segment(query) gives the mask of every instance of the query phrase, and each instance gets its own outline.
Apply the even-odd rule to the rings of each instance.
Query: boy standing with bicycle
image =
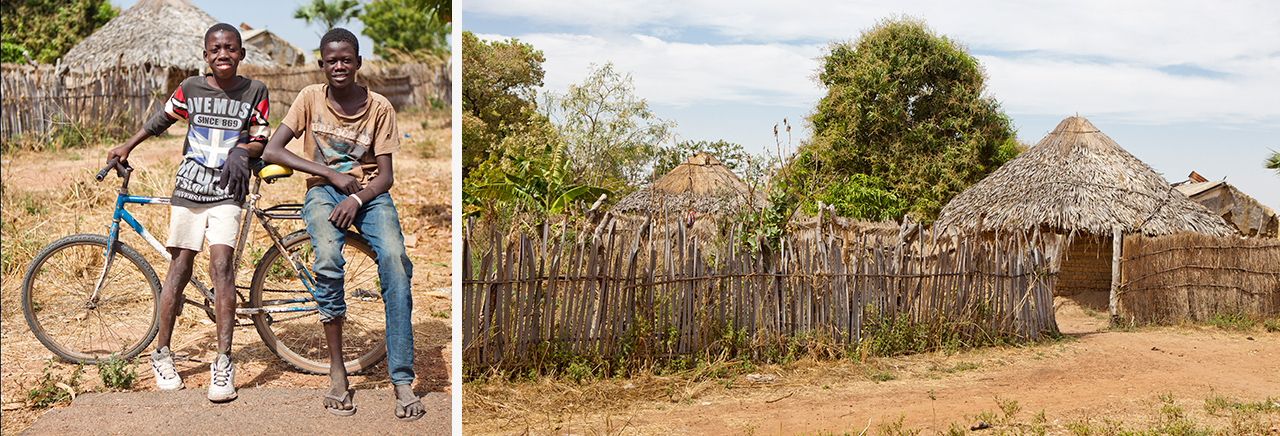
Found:
[[[388,371],[396,396],[395,416],[402,420],[418,420],[425,412],[411,385],[415,377],[413,367],[412,296],[410,292],[412,265],[406,253],[397,210],[388,192],[393,183],[392,154],[400,149],[394,109],[386,98],[355,83],[362,62],[356,37],[344,28],[332,29],[321,38],[319,63],[328,83],[308,86],[300,92],[263,153],[262,159],[309,173],[302,214],[315,251],[313,272],[316,283],[316,296],[330,354],[331,386],[322,404],[331,413],[345,417],[355,413],[341,349],[345,309],[342,248],[346,229],[353,225],[375,250],[386,320],[386,339]],[[283,147],[291,138],[303,137],[303,153],[309,160],[298,156]]]
[[[107,158],[126,162],[131,151],[144,140],[161,133],[179,119],[187,119],[189,125],[171,199],[170,235],[166,244],[172,259],[162,287],[159,305],[159,329],[156,348],[151,357],[152,371],[158,387],[163,390],[183,389],[184,385],[175,367],[170,345],[173,327],[183,300],[183,291],[191,276],[194,259],[208,238],[210,251],[210,273],[215,295],[217,335],[217,354],[211,366],[211,379],[207,396],[213,402],[235,400],[234,367],[229,356],[235,319],[234,250],[241,218],[241,206],[248,191],[248,147],[260,149],[268,134],[268,90],[262,82],[238,76],[237,70],[246,53],[238,30],[232,25],[220,23],[209,28],[205,34],[203,56],[212,73],[185,79],[165,104],[165,110],[149,119],[139,131],[122,145],[107,152]]]

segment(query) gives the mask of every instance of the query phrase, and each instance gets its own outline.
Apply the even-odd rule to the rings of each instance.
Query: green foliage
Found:
[[[83,365],[78,365],[69,378],[65,378],[61,375],[55,373],[55,359],[51,358],[45,362],[42,376],[36,384],[27,392],[27,400],[35,408],[45,408],[57,404],[65,404],[70,402],[74,396],[73,392],[79,389],[83,373]]]
[[[0,15],[3,31],[0,35],[0,62],[26,63],[24,52],[36,63],[53,64],[78,43],[117,15],[119,11],[106,0],[25,0],[21,1],[6,1]]]
[[[504,173],[501,181],[479,185],[474,188],[474,196],[509,202],[518,202],[528,206],[542,217],[563,212],[568,205],[580,199],[593,199],[610,192],[602,188],[573,183],[568,160],[564,158],[563,151],[551,148],[548,144],[540,153],[532,153],[528,155],[508,155],[514,170]]]
[[[949,200],[1019,152],[1011,122],[994,99],[983,96],[985,80],[981,65],[959,43],[935,34],[922,20],[906,17],[883,20],[854,41],[830,44],[817,77],[827,91],[809,118],[813,133],[812,141],[804,145],[792,165],[798,166],[789,179],[796,190],[818,189],[857,173],[882,180],[907,207],[899,210],[886,210],[872,215],[899,217],[909,213],[921,222],[930,223]],[[886,202],[896,208],[897,202]]]
[[[365,27],[362,33],[374,42],[373,52],[386,59],[411,60],[422,60],[449,54],[449,46],[446,36],[451,33],[451,25],[441,12],[441,8],[448,9],[451,2],[446,0],[375,0],[365,5],[359,17]]]
[[[1280,175],[1280,153],[1274,150],[1270,150],[1271,153],[1269,154],[1264,162],[1264,167],[1272,170],[1276,171],[1277,175]]]
[[[100,378],[104,386],[108,388],[126,390],[131,388],[133,384],[137,379],[138,375],[133,362],[129,359],[125,359],[118,356],[114,356],[109,359],[98,364]]]
[[[1263,320],[1263,325],[1266,331],[1271,332],[1280,332],[1280,317],[1275,317]]]
[[[488,42],[481,40],[469,31],[464,31],[462,45],[463,157],[463,179],[469,179],[472,171],[487,161],[491,167],[499,165],[503,154],[502,143],[509,136],[521,136],[534,139],[523,142],[539,142],[536,138],[545,138],[555,129],[545,128],[537,121],[540,117],[536,112],[536,88],[542,86],[544,73],[541,65],[545,60],[542,52],[516,40]]]
[[[906,201],[895,194],[887,183],[875,176],[864,174],[855,174],[829,183],[817,199],[825,204],[833,206],[839,215],[845,217],[878,221],[901,216],[909,205]],[[806,212],[812,214],[817,212],[815,204],[809,204]]]
[[[441,310],[440,310],[431,314],[432,317],[441,318],[451,318],[451,308],[446,308]]]
[[[360,15],[360,0],[311,0],[311,2],[300,6],[295,11],[294,18],[304,20],[309,24],[320,24],[323,28],[322,33],[334,28]]]
[[[1243,331],[1251,330],[1258,322],[1247,315],[1235,312],[1220,312],[1213,315],[1205,324],[1229,330]]]
[[[657,145],[668,138],[676,122],[660,119],[654,114],[645,100],[634,95],[634,87],[631,75],[618,73],[610,62],[600,66],[593,65],[586,79],[580,84],[571,84],[563,95],[555,93],[546,94],[545,114],[555,125],[565,145],[572,171],[582,183],[615,189],[621,188],[639,183],[649,171],[657,151]]]

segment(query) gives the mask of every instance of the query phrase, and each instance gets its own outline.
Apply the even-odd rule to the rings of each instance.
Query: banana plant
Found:
[[[546,152],[533,158],[525,156],[510,156],[512,163],[512,171],[504,173],[502,181],[480,185],[475,191],[475,196],[503,201],[519,201],[533,206],[545,215],[560,214],[576,200],[586,198],[595,198],[603,194],[612,194],[609,190],[598,187],[573,183],[568,159],[564,159],[562,153],[552,152],[551,147],[547,147]]]

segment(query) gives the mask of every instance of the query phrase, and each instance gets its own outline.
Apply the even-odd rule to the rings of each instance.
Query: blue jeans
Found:
[[[395,206],[389,194],[383,193],[365,204],[354,217],[353,226],[368,242],[375,253],[386,317],[385,330],[389,376],[393,385],[410,384],[414,379],[413,362],[414,356],[411,318],[412,304],[410,286],[413,266],[405,251],[404,239]],[[316,298],[323,321],[344,316],[346,311],[344,284],[344,260],[340,252],[345,240],[344,229],[337,229],[327,218],[338,203],[347,197],[327,184],[308,189],[301,212],[315,252],[313,273],[316,283]]]

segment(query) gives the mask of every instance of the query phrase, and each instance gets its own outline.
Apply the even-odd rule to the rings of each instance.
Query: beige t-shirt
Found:
[[[400,149],[399,132],[395,123],[395,110],[385,97],[372,91],[368,92],[369,100],[364,110],[352,117],[341,116],[328,104],[326,83],[306,86],[298,95],[282,122],[295,132],[295,137],[303,136],[303,157],[357,178],[363,187],[378,174],[375,156],[394,153]],[[308,188],[329,183],[323,176],[309,176],[306,181]]]

